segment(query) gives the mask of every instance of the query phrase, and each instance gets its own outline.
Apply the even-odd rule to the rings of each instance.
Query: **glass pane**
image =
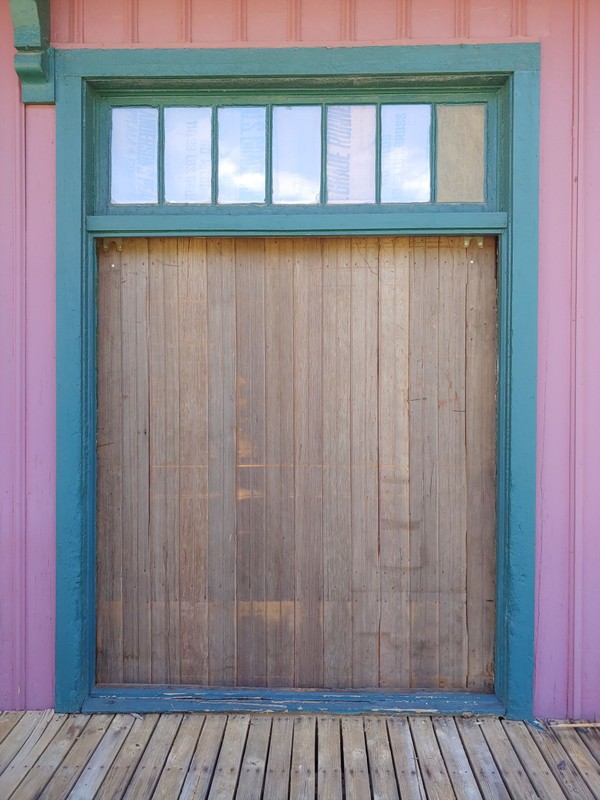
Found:
[[[111,167],[111,203],[132,203],[141,204],[158,203],[158,110],[151,108],[117,108],[112,110]]]
[[[164,112],[165,138],[165,201],[175,203],[207,203],[211,201],[211,127],[212,113],[210,108],[166,108]]]
[[[381,198],[382,202],[429,202],[431,198],[430,181],[430,137],[431,105],[383,105],[381,111]]]
[[[367,105],[361,106],[329,106],[327,117],[327,203],[375,203],[376,121],[376,107]]]
[[[218,203],[245,203],[265,201],[265,177],[266,107],[233,107],[218,109]]]
[[[485,184],[485,104],[475,105],[437,105],[437,135],[436,198],[438,202],[485,202]]]
[[[298,203],[312,204],[320,202],[321,148],[321,107],[273,107],[273,203]]]

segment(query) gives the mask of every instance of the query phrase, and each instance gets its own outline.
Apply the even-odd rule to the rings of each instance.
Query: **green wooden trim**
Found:
[[[467,234],[472,233],[499,233],[506,229],[508,222],[508,214],[501,212],[467,212],[421,213],[403,212],[377,213],[375,205],[370,210],[359,213],[336,211],[328,213],[299,212],[296,206],[292,211],[281,208],[282,213],[272,214],[246,213],[239,211],[225,215],[219,214],[199,213],[184,215],[175,214],[149,215],[138,214],[122,215],[102,215],[88,216],[87,229],[90,233],[121,236],[134,235],[156,236],[173,235],[247,236],[282,235],[331,235],[347,233],[362,234],[386,234],[423,235],[429,233]]]
[[[15,56],[15,69],[22,85],[22,99],[24,103],[34,103],[49,104],[54,102],[54,51],[49,47],[50,35],[50,0],[9,0],[14,33],[14,42],[17,52]]]
[[[496,683],[497,702],[513,718],[531,718],[533,693],[535,493],[537,239],[538,203],[539,45],[511,45],[283,50],[185,51],[70,51],[57,53],[57,623],[56,654],[56,708],[74,712],[100,698],[94,689],[95,367],[95,261],[93,239],[105,235],[273,234],[372,233],[497,233],[499,237],[498,565],[499,569]],[[118,214],[91,217],[94,195],[94,140],[102,123],[96,112],[96,93],[136,87],[154,92],[169,85],[195,90],[200,85],[235,83],[264,91],[276,85],[340,86],[352,74],[365,87],[409,85],[419,87],[499,88],[497,160],[507,168],[499,173],[498,193],[503,214],[445,207],[442,213],[389,210],[375,206],[371,217],[363,208],[316,215],[305,209],[267,214],[262,210],[232,208],[229,214],[171,212],[152,216],[137,208]],[[157,708],[169,698],[159,686],[149,702]]]

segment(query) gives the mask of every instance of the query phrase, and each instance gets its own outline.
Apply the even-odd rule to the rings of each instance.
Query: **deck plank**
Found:
[[[431,719],[427,717],[412,717],[409,721],[411,732],[413,736],[421,773],[426,791],[428,800],[448,800],[455,797],[451,782],[438,746]]]
[[[107,773],[102,789],[104,795],[113,799],[121,798],[126,790],[132,775],[135,771],[156,726],[159,718],[159,714],[148,714],[135,720],[124,743]]]
[[[385,719],[381,717],[367,717],[364,721],[365,736],[367,749],[373,800],[399,800],[399,798],[390,743]]]
[[[520,722],[505,720],[502,724],[530,780],[539,796],[551,798],[555,800],[565,797],[564,793],[545,761],[531,736],[529,731],[524,723]]]
[[[8,798],[25,778],[32,767],[45,750],[48,745],[66,722],[67,717],[62,714],[54,714],[39,723],[7,767],[0,777],[0,798]]]
[[[22,718],[25,712],[3,712],[0,715],[0,743],[4,740]]]
[[[471,768],[454,721],[451,717],[441,717],[432,719],[435,733],[457,800],[481,800],[482,796]]]
[[[69,795],[70,800],[88,800],[95,795],[101,785],[133,725],[134,720],[130,715],[118,714],[114,718],[99,744],[75,784]]]
[[[570,800],[594,800],[594,797],[581,775],[577,770],[563,746],[550,730],[542,730],[531,727],[530,733],[555,777]]]
[[[30,735],[36,740],[48,723],[52,713],[47,711],[37,711],[26,714],[22,717],[14,728],[10,736],[5,739],[0,746],[0,775],[4,771],[23,747],[25,747]]]
[[[273,719],[271,735],[271,741],[268,758],[263,793],[263,800],[277,800],[286,796],[289,788],[292,745],[294,725],[294,718],[290,716],[278,716]]]
[[[422,779],[419,769],[416,754],[407,717],[394,717],[389,719],[387,724],[394,761],[400,796],[412,798],[416,800],[424,800],[426,796]]]
[[[503,727],[499,720],[482,718],[476,722],[480,727],[502,775],[507,785],[512,797],[525,800],[536,797],[536,792]]]
[[[350,800],[363,800],[370,795],[369,773],[363,719],[359,717],[344,717],[342,721],[342,749],[346,796]]]
[[[128,799],[148,798],[152,797],[156,785],[159,779],[169,752],[180,725],[182,714],[169,714],[160,717],[142,757],[139,762],[123,797]]]
[[[114,715],[106,714],[97,714],[92,717],[80,734],[76,736],[75,740],[62,761],[46,786],[41,796],[46,800],[58,800],[66,797],[90,759],[111,724]]]
[[[342,797],[341,741],[340,736],[340,719],[333,717],[319,717],[317,722],[318,730],[317,777],[317,797],[321,800],[329,800]]]
[[[567,750],[573,762],[594,795],[595,798],[600,798],[600,765],[586,746],[575,729],[571,728],[553,728],[552,733],[557,739]]]
[[[290,777],[290,790],[289,794],[290,800],[313,800],[315,793],[315,740],[316,722],[314,717],[300,717],[294,719],[292,754]]]
[[[22,781],[17,787],[17,794],[12,795],[16,798],[21,797],[26,798],[39,796],[54,774],[70,749],[77,740],[83,730],[90,720],[88,715],[79,714],[67,716],[65,724],[56,733],[53,740],[49,744],[30,769]]]
[[[598,763],[600,764],[600,730],[593,728],[578,728],[578,734]]]
[[[263,716],[251,718],[248,734],[236,795],[236,800],[256,800],[256,798],[261,797],[264,780],[271,730],[271,719]]]
[[[195,714],[185,714],[171,748],[158,782],[154,791],[155,798],[178,798],[182,788],[204,723],[204,716]]]
[[[242,757],[247,737],[250,720],[249,715],[233,715],[228,718],[221,749],[215,770],[213,780],[208,797],[212,800],[230,800],[234,798],[239,776]]]
[[[218,756],[220,751],[227,719],[226,715],[216,715],[207,717],[203,728],[178,800],[204,800],[208,794]]]
[[[491,752],[491,748],[485,738],[481,729],[481,722],[472,718],[456,720],[457,727],[467,755],[471,764],[481,792],[485,800],[510,800],[510,796]]]

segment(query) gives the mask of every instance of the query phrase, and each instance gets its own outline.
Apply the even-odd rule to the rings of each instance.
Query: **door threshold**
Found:
[[[495,694],[475,693],[460,691],[397,691],[370,689],[362,691],[358,690],[269,689],[261,688],[206,688],[160,685],[139,685],[134,686],[96,686],[82,705],[82,712],[136,713],[181,712],[217,712],[272,713],[277,712],[343,714],[425,714],[454,715],[469,714],[503,716],[506,709]]]

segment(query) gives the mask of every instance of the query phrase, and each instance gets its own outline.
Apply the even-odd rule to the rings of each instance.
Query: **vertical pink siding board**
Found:
[[[24,226],[24,113],[20,103],[20,89],[13,67],[12,27],[8,3],[0,5],[0,101],[3,112],[0,118],[0,212],[0,240],[3,244],[3,262],[0,271],[0,709],[23,708],[26,701],[25,688],[25,659],[23,638],[25,619],[24,531],[26,522],[25,445],[25,287],[23,230]]]
[[[26,416],[27,430],[26,445],[27,517],[26,540],[26,594],[25,660],[27,680],[27,704],[29,708],[45,708],[53,706],[55,559],[55,339],[55,114],[53,106],[28,106],[26,112],[26,146],[27,158],[26,191],[27,202],[26,225],[27,276],[26,291],[26,353]]]
[[[438,41],[445,42],[455,36],[455,4],[451,2],[440,2],[440,0],[412,0],[410,8],[410,37],[416,40]]]
[[[92,41],[98,41],[101,45],[113,44],[122,45],[127,43],[131,36],[130,23],[131,9],[121,0],[104,0],[100,3],[95,0],[84,0],[84,16],[83,37],[85,42],[89,42],[89,37],[93,37]]]
[[[329,0],[325,3],[321,0],[301,0],[301,38],[305,43],[312,42],[320,44],[334,42],[339,44],[342,40],[342,6],[349,0]]]
[[[355,13],[355,38],[357,42],[364,43],[383,43],[396,38],[398,34],[398,0],[380,0],[377,7],[377,13],[373,12],[373,4],[368,0],[356,0]]]
[[[139,43],[153,46],[162,43],[168,45],[184,43],[185,0],[171,0],[167,3],[162,0],[137,0],[138,28]]]
[[[248,45],[254,42],[261,42],[269,44],[280,44],[286,41],[288,37],[288,2],[282,2],[275,4],[270,0],[246,0],[246,32]]]
[[[232,43],[234,40],[236,0],[222,0],[217,4],[210,0],[192,0],[191,13],[191,30],[192,42],[199,46],[206,46],[217,43]]]
[[[494,3],[470,3],[469,32],[470,37],[495,38],[510,37],[513,33],[513,4],[517,4],[519,0],[494,0]]]
[[[600,6],[596,0],[587,0],[580,22],[582,59],[581,99],[583,108],[580,124],[579,199],[579,228],[578,323],[577,338],[579,354],[577,365],[576,385],[579,398],[577,448],[580,486],[576,496],[578,515],[579,568],[574,575],[580,579],[578,599],[581,605],[580,627],[575,636],[575,672],[580,684],[580,715],[600,717],[600,626],[598,620],[600,605],[600,418],[598,411],[600,392],[600,271],[598,267],[597,227],[600,216],[600,158],[597,133],[600,127],[600,49]]]

